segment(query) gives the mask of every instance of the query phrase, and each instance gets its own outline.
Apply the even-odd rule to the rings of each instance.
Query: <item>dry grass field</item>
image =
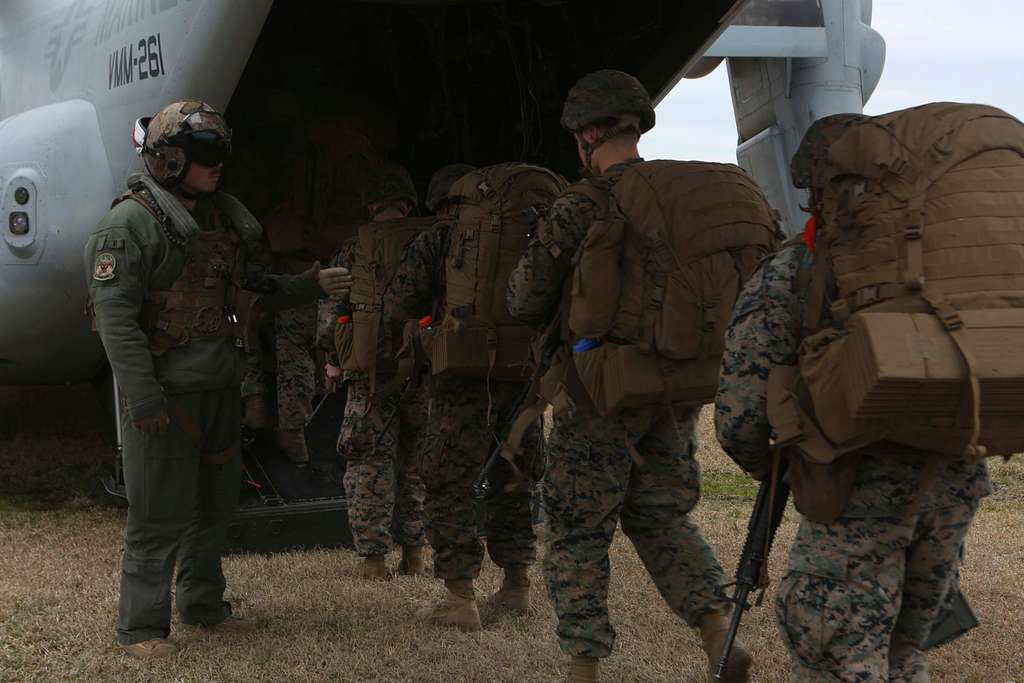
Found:
[[[69,423],[39,425],[31,438],[13,434],[11,424],[34,425],[38,411],[12,407],[0,393],[0,528],[0,681],[171,681],[175,682],[384,681],[550,681],[559,679],[563,663],[553,635],[553,615],[542,590],[536,591],[529,616],[515,618],[484,613],[485,632],[470,634],[424,628],[409,619],[415,607],[441,595],[438,581],[403,578],[368,585],[356,579],[356,557],[344,550],[300,552],[267,556],[232,556],[225,560],[230,598],[238,608],[261,619],[262,628],[249,637],[218,638],[175,624],[172,636],[184,649],[175,660],[148,664],[125,659],[113,644],[123,512],[87,494],[47,495],[40,467],[56,477],[80,481],[89,471],[87,463],[53,471],[61,452],[75,454],[82,445]],[[970,537],[963,585],[983,625],[956,643],[932,654],[933,681],[1024,682],[1024,569],[1024,462],[993,465],[997,494],[985,502]],[[704,666],[697,640],[664,606],[626,539],[620,533],[613,548],[612,616],[620,635],[616,651],[603,668],[608,681],[699,681]],[[721,454],[706,448],[700,455],[705,471],[705,496],[695,516],[729,572],[735,566],[754,489]],[[756,681],[785,681],[786,660],[767,602],[746,617],[742,637],[757,655]],[[785,559],[783,551],[795,532],[795,516],[789,511],[772,564],[772,577],[779,578]],[[34,473],[21,478],[33,498],[11,493],[19,462]],[[498,571],[488,564],[479,584],[486,595],[497,588]]]

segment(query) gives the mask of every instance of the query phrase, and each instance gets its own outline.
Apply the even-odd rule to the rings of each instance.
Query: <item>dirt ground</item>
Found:
[[[172,637],[184,648],[179,658],[147,665],[122,657],[112,642],[124,511],[82,492],[62,497],[51,492],[42,505],[14,491],[9,475],[28,453],[40,459],[20,481],[45,493],[43,470],[60,473],[54,449],[80,447],[70,425],[49,425],[31,441],[8,432],[12,412],[0,398],[0,442],[0,554],[0,681],[247,681],[558,681],[564,663],[554,638],[554,617],[543,591],[539,568],[533,569],[536,590],[529,616],[516,618],[484,613],[485,631],[477,635],[425,628],[410,620],[413,610],[442,594],[437,580],[401,578],[369,585],[356,580],[356,556],[345,550],[228,557],[225,561],[230,600],[243,612],[259,617],[261,629],[247,637],[215,637],[175,624]],[[934,681],[1024,681],[1024,598],[1020,592],[1024,550],[1024,465],[1019,458],[1008,464],[992,463],[997,493],[984,503],[969,538],[962,584],[983,625],[956,643],[931,655]],[[697,639],[665,608],[628,541],[619,533],[612,551],[613,577],[610,610],[619,635],[615,654],[602,666],[605,681],[699,681],[704,665]],[[695,516],[728,572],[735,568],[754,489],[721,454],[707,447],[700,455],[705,475],[705,496]],[[769,595],[763,606],[754,609],[744,620],[742,638],[757,656],[755,681],[785,681],[786,656],[774,626]],[[772,562],[772,579],[777,582],[785,563],[785,550],[795,531],[796,516],[789,510]],[[478,587],[484,596],[497,588],[499,572],[488,563]],[[92,466],[85,457],[67,476],[78,482]]]

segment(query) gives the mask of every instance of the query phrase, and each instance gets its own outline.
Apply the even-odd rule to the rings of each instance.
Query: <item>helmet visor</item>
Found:
[[[224,162],[230,154],[232,149],[231,140],[222,138],[214,132],[203,132],[190,134],[183,142],[182,146],[191,162],[210,167],[215,167]]]

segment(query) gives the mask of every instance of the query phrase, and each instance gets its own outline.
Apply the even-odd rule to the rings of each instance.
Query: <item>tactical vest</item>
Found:
[[[397,369],[394,356],[396,340],[401,340],[400,323],[392,330],[381,330],[383,293],[397,270],[405,250],[415,237],[432,226],[436,219],[426,218],[407,218],[365,224],[359,228],[352,266],[353,284],[350,295],[351,321],[340,323],[336,331],[336,346],[342,369],[367,373],[373,386],[377,374],[394,374]]]
[[[237,348],[247,348],[248,330],[255,317],[256,295],[242,289],[245,262],[242,253],[242,241],[233,228],[231,218],[217,210],[213,210],[214,228],[200,232],[188,243],[189,258],[179,276],[168,289],[149,289],[143,303],[140,325],[149,338],[151,351],[155,355],[161,355],[171,348],[183,346],[192,339],[203,337],[229,337]]]
[[[458,211],[451,227],[445,270],[446,287],[443,310],[443,321],[430,340],[431,367],[434,375],[488,377],[499,380],[524,381],[529,377],[531,329],[512,318],[507,312],[505,293],[509,277],[524,253],[538,220],[564,189],[566,183],[560,176],[544,168],[523,164],[500,164],[470,172],[454,183],[448,195]]]
[[[938,102],[853,123],[831,146],[814,182],[822,188],[809,307],[804,317],[810,331],[800,349],[800,375],[812,400],[819,425],[830,442],[841,445],[884,438],[931,452],[975,457],[1024,451],[1024,268],[1024,124],[994,107]],[[827,304],[831,318],[843,322],[843,330],[825,329],[818,319]]]
[[[220,209],[213,209],[214,228],[203,231],[187,242],[169,224],[169,219],[146,189],[139,186],[115,200],[112,206],[129,199],[138,202],[152,214],[164,231],[170,249],[181,248],[187,250],[188,258],[182,272],[169,288],[148,290],[143,303],[139,323],[149,342],[151,354],[161,356],[172,348],[185,346],[191,339],[205,337],[229,337],[237,348],[248,348],[257,316],[258,295],[241,288],[245,266],[241,248],[242,240],[234,228],[234,219]],[[87,313],[93,318],[92,307],[88,304]]]
[[[622,409],[669,403],[700,405],[714,399],[726,328],[739,290],[762,258],[779,246],[780,234],[775,215],[759,187],[737,165],[659,160],[630,166],[609,188],[609,212],[589,228],[578,256],[569,299],[568,324],[576,369],[598,412],[608,415]]]

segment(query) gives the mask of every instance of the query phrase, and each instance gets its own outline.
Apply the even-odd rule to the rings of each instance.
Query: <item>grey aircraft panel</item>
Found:
[[[0,214],[5,222],[0,227],[0,322],[0,384],[75,382],[95,376],[103,364],[102,348],[84,318],[85,280],[81,254],[88,235],[123,188],[123,179],[137,159],[130,143],[130,121],[153,112],[163,103],[191,97],[203,99],[223,108],[227,105],[271,4],[270,0],[74,0],[68,1],[8,0],[0,6],[0,150]],[[14,235],[6,223],[21,207],[13,201],[15,190],[36,176],[32,196],[41,208],[30,221],[31,235]]]
[[[711,72],[726,57],[739,141],[737,160],[762,186],[773,205],[782,214],[787,232],[793,234],[802,229],[807,217],[800,207],[806,204],[806,192],[793,187],[789,175],[789,161],[811,122],[834,113],[860,112],[880,80],[885,58],[885,40],[870,25],[872,0],[753,0],[688,72],[688,77],[701,77]]]

